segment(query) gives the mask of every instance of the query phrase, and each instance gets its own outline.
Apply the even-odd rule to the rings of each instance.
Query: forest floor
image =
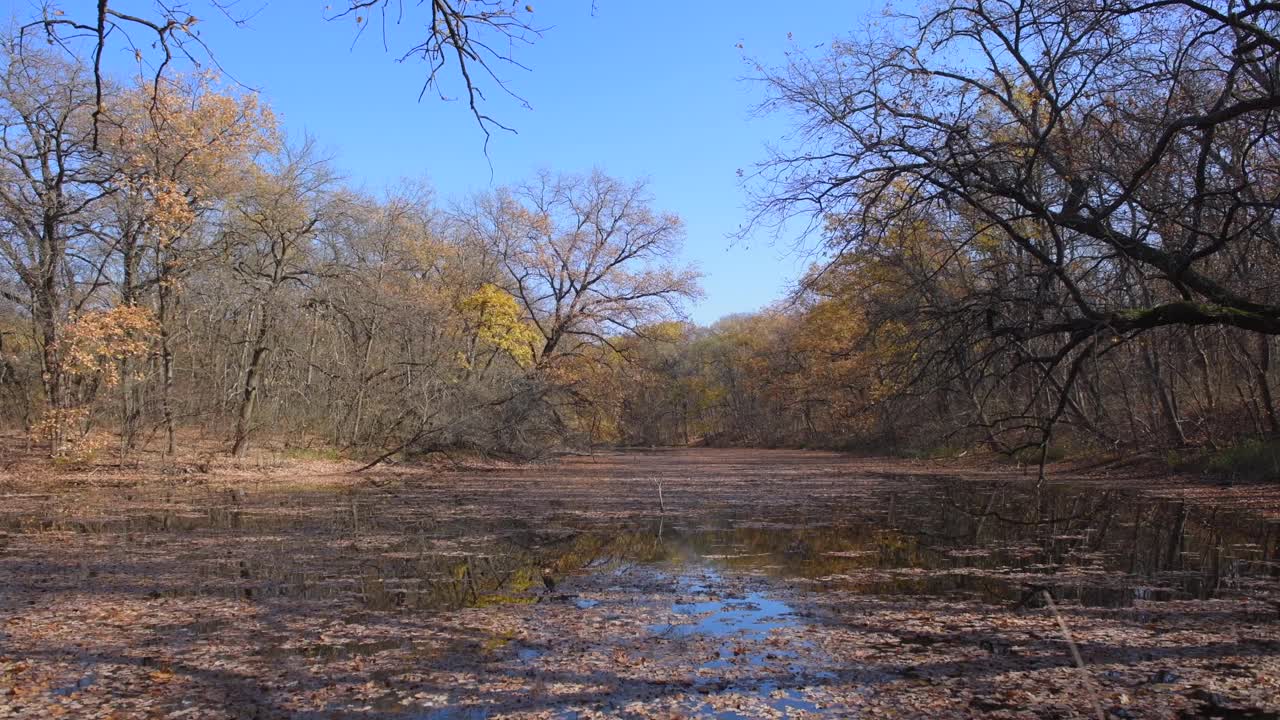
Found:
[[[1007,469],[854,458],[822,452],[700,449],[603,453],[533,466],[391,467],[353,475],[354,463],[267,455],[242,463],[197,458],[179,464],[57,469],[11,454],[0,485],[0,717],[373,718],[813,717],[1280,718],[1280,485],[1222,486],[1121,465],[1063,468],[1044,486]],[[1076,667],[1063,625],[1077,644],[1084,668]]]

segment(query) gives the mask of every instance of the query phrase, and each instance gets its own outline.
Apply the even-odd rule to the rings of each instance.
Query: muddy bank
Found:
[[[1159,499],[1096,478],[1041,488],[995,473],[948,480],[929,468],[866,463],[826,453],[698,450],[610,454],[537,467],[426,474],[397,470],[374,475],[192,477],[170,482],[119,476],[10,494],[0,515],[0,717],[136,717],[798,717],[899,716],[1093,717],[1097,705],[1114,717],[1268,717],[1280,711],[1280,525],[1221,503],[1201,504],[1165,487]],[[1080,645],[1085,673],[1074,666],[1045,590]]]

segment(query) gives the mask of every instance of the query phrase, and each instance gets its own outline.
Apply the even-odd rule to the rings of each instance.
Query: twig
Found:
[[[1047,606],[1053,613],[1064,638],[1069,646],[1074,661],[1086,683],[1093,692],[1093,704],[1095,713],[1098,720],[1107,720],[1099,699],[1102,692],[1095,682],[1093,676],[1087,671],[1081,655],[1065,620],[1058,610],[1053,600],[1052,595],[1048,590],[1042,590]]]

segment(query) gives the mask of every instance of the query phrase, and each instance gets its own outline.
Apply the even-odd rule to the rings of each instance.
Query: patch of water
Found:
[[[412,647],[412,643],[400,638],[393,638],[379,641],[338,643],[318,643],[296,646],[277,646],[264,649],[261,653],[268,658],[299,657],[321,661],[332,661],[343,660],[354,657],[363,657],[386,651]]]
[[[207,556],[182,573],[191,583],[161,588],[156,597],[215,595],[259,602],[310,600],[345,602],[382,613],[536,601],[553,567],[553,583],[580,573],[623,575],[633,567],[660,563],[686,569],[706,564],[805,584],[814,593],[828,588],[870,594],[928,596],[1018,604],[1028,585],[1051,586],[1061,602],[1121,608],[1139,602],[1209,598],[1248,593],[1247,582],[1272,584],[1280,566],[1280,527],[1239,515],[1115,491],[932,479],[870,486],[860,500],[811,498],[809,504],[737,505],[728,502],[650,520],[636,515],[622,523],[602,522],[585,512],[564,513],[543,525],[511,519],[449,523],[423,520],[435,506],[363,498],[358,533],[349,524],[350,506],[339,503],[305,512],[291,506],[260,503],[242,509],[216,494],[208,507],[168,510],[157,500],[120,517],[73,519],[0,513],[0,528],[37,532],[51,530],[119,534],[125,546],[186,538],[225,545],[225,554]],[[98,566],[79,569],[85,582],[101,582]],[[714,623],[721,607],[689,607],[689,614],[710,613]],[[759,611],[766,617],[779,610],[766,604]]]
[[[530,662],[543,656],[546,652],[544,649],[526,645],[517,646],[515,653],[518,660],[522,662]]]
[[[804,698],[801,688],[780,687],[776,682],[764,682],[755,687],[747,688],[730,687],[727,692],[748,694],[758,697],[756,704],[763,704],[775,717],[790,718],[794,712],[806,715],[821,714],[823,709],[820,705]],[[759,716],[752,714],[746,714],[733,710],[718,710],[708,704],[699,708],[700,713],[705,713],[705,717],[714,718],[718,720],[753,720]]]
[[[70,696],[91,686],[98,681],[98,676],[96,672],[89,672],[72,683],[55,689],[51,691],[51,695],[62,697]]]
[[[712,658],[695,665],[692,683],[706,699],[687,708],[688,716],[732,720],[762,717],[785,717],[821,715],[832,711],[805,697],[807,688],[829,682],[835,676],[814,666],[813,645],[802,643],[807,656],[802,657],[795,644],[785,647],[768,642],[774,630],[798,628],[805,622],[789,604],[758,590],[737,591],[715,568],[705,568],[701,574],[679,576],[674,579],[676,601],[671,604],[670,612],[689,620],[648,626],[648,631],[659,637],[682,640],[711,640],[715,649]],[[743,702],[746,709],[734,709],[737,702]]]
[[[679,581],[685,594],[708,597],[708,599],[674,603],[672,607],[673,613],[688,617],[692,621],[652,625],[648,629],[655,634],[676,637],[703,635],[715,637],[734,637],[746,640],[762,640],[773,630],[799,624],[790,605],[760,592],[748,592],[739,596],[714,597],[709,583],[720,582],[718,573],[710,572],[705,580],[696,581],[686,578]]]

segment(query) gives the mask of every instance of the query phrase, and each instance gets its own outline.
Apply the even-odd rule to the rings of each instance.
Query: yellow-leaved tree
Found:
[[[537,345],[542,337],[535,327],[526,319],[521,305],[510,293],[491,283],[487,283],[461,301],[458,308],[467,340],[466,355],[460,359],[468,377],[476,373],[482,376],[499,356],[506,355],[522,368],[530,367],[534,362]]]
[[[100,389],[117,387],[124,378],[123,369],[127,360],[145,357],[153,346],[159,328],[154,316],[148,309],[131,305],[122,305],[110,309],[85,312],[70,318],[59,341],[58,351],[63,359],[67,385],[67,401],[63,406],[49,409],[33,424],[31,431],[33,439],[49,442],[54,457],[86,458],[102,446],[90,434],[92,409]]]

